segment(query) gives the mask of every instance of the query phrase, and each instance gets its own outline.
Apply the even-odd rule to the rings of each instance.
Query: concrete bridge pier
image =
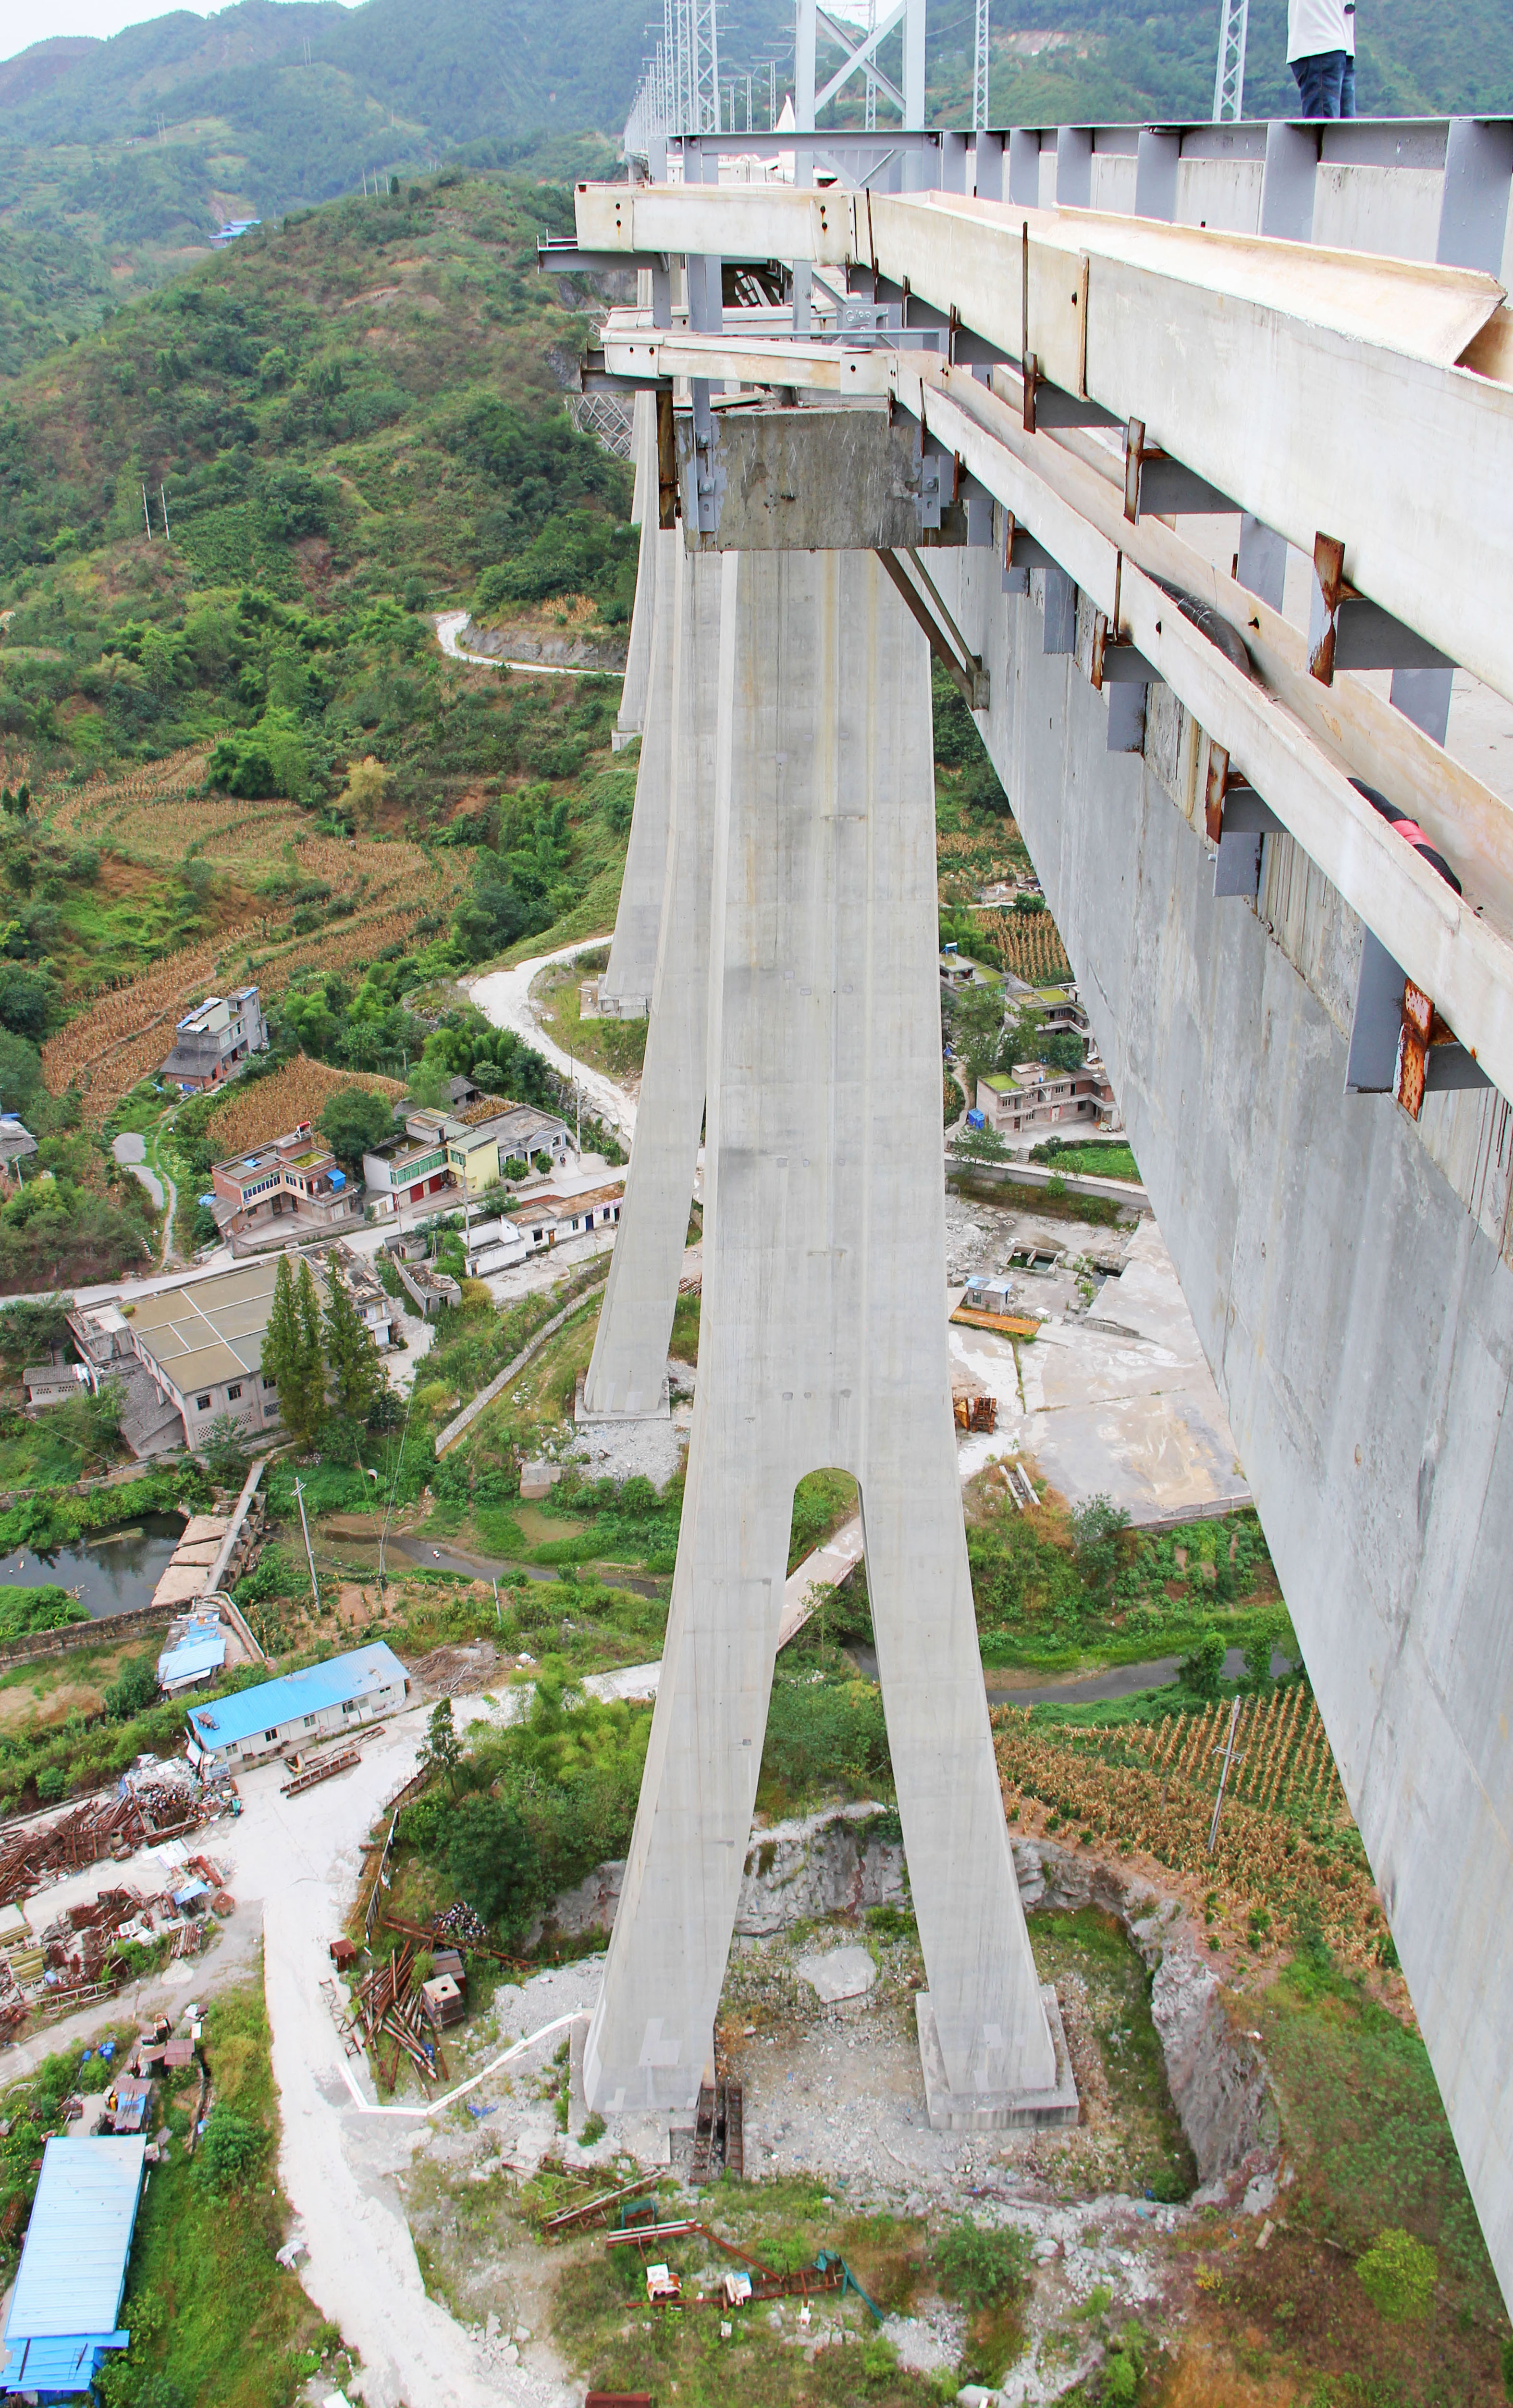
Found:
[[[649,694],[652,623],[655,614],[656,570],[659,564],[656,404],[653,395],[638,393],[632,408],[634,476],[631,523],[641,528],[636,595],[621,699],[612,742],[614,751],[622,750],[645,725]]]
[[[1058,2066],[1014,1877],[983,1688],[959,1497],[943,1295],[944,1222],[931,711],[927,646],[870,552],[732,552],[712,564],[723,585],[711,948],[704,1277],[699,1384],[670,1616],[645,1777],[601,1994],[584,2052],[585,2098],[598,2111],[689,2108],[707,2063],[751,1828],[779,1627],[795,1484],[827,1464],[852,1471],[861,1487],[868,1576],[894,1774],[930,1993],[921,2034],[933,2121],[1006,2123],[1054,2096]]]
[[[631,643],[631,665],[636,665],[637,629],[645,628],[644,704],[634,806],[626,867],[609,961],[599,983],[600,1010],[610,1016],[634,1020],[647,1014],[656,969],[670,815],[675,718],[671,708],[676,532],[658,530],[655,508],[642,525]],[[631,690],[631,666],[627,668],[620,727],[627,735],[636,731],[626,720]]]
[[[721,605],[721,565],[713,558],[688,555],[678,543],[667,568],[672,627],[666,728],[646,735],[668,751],[670,803],[660,926],[636,1132],[622,1216],[579,1413],[587,1421],[651,1416],[667,1412],[667,1355],[677,1297],[705,1100],[710,902],[713,824]]]

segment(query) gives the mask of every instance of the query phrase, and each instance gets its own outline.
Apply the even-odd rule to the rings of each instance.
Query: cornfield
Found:
[[[1203,1880],[1222,1919],[1241,1929],[1258,1914],[1279,1925],[1284,1937],[1318,1928],[1335,1953],[1359,1965],[1373,1957],[1386,1929],[1379,1901],[1355,1839],[1351,1818],[1317,1706],[1301,1684],[1242,1700],[1215,1852],[1207,1854],[1208,1832],[1229,1732],[1231,1703],[1166,1718],[1160,1726],[1049,1729],[1033,1726],[1028,1713],[1006,1708],[993,1716],[998,1760],[1007,1802],[1040,1801],[1078,1828],[1091,1827],[1127,1850],[1141,1850],[1173,1870]]]
[[[120,1096],[158,1067],[171,1046],[174,1022],[201,996],[229,983],[256,982],[265,1004],[305,969],[364,966],[388,948],[408,943],[425,924],[445,920],[467,876],[466,864],[454,853],[435,859],[412,842],[347,841],[312,833],[308,816],[290,801],[251,802],[199,793],[208,755],[202,745],[116,778],[52,790],[42,804],[54,833],[78,842],[109,845],[128,858],[151,865],[178,864],[189,852],[244,884],[278,875],[295,888],[329,889],[324,926],[297,935],[286,917],[292,906],[274,894],[261,916],[246,918],[215,939],[180,951],[86,1006],[43,1048],[44,1074],[55,1093],[76,1082],[84,1093],[89,1119],[102,1120]]]
[[[1026,915],[992,908],[976,912],[974,921],[980,950],[991,953],[1002,968],[1032,984],[1070,977],[1071,966],[1057,927],[1047,911]]]
[[[285,1133],[306,1121],[315,1125],[331,1095],[352,1085],[396,1098],[405,1092],[402,1082],[374,1074],[350,1072],[321,1064],[300,1054],[274,1073],[249,1085],[237,1082],[227,1089],[223,1102],[210,1116],[205,1136],[220,1158],[241,1154]]]

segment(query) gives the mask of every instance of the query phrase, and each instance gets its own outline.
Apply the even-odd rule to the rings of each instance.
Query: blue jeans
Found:
[[[1303,103],[1303,116],[1306,119],[1338,119],[1342,113],[1342,91],[1348,60],[1347,51],[1339,50],[1293,60],[1290,64]]]
[[[1339,116],[1343,119],[1353,119],[1356,115],[1355,84],[1355,61],[1352,55],[1347,54],[1342,82]]]

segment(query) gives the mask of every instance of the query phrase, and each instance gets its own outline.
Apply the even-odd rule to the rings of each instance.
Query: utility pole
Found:
[[[151,520],[145,481],[141,487],[144,514],[144,521],[148,541],[151,540]]]
[[[1207,1853],[1212,1856],[1217,1839],[1226,1784],[1233,1757],[1235,1737],[1241,1699],[1237,1694],[1232,1702],[1230,1727],[1225,1746],[1218,1787],[1208,1836]]]
[[[294,1484],[299,1510],[312,1586],[312,1592],[317,1614],[320,1610],[319,1587],[306,1514],[302,1484],[296,1477]]]
[[[769,125],[769,131],[775,130],[777,112],[776,87],[776,62],[774,57],[770,63]]]
[[[1212,116],[1215,122],[1239,121],[1243,115],[1243,93],[1247,31],[1248,0],[1221,0],[1221,18]]]
[[[160,481],[160,501],[164,524],[164,541],[170,541],[170,529],[166,496],[166,488]]]

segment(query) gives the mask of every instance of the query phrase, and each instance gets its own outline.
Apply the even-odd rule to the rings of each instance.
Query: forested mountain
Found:
[[[452,165],[554,170],[552,142],[588,129],[618,134],[650,40],[644,0],[368,0],[351,9],[332,0],[239,0],[207,21],[179,10],[104,40],[50,39],[0,64],[0,378],[98,321],[105,310],[175,274],[228,218],[261,217]],[[1219,0],[994,0],[990,113],[995,123],[1201,119],[1211,108]],[[1513,110],[1513,0],[1448,0],[1431,15],[1410,0],[1360,0],[1360,106],[1365,114]],[[745,71],[753,70],[761,124],[772,59],[780,94],[792,82],[793,0],[732,0],[720,11],[722,77],[736,82],[743,113]],[[934,0],[928,23],[930,115],[961,123],[969,113],[973,10],[965,0]],[[1248,114],[1285,114],[1296,102],[1285,62],[1285,0],[1253,0],[1246,89]]]

